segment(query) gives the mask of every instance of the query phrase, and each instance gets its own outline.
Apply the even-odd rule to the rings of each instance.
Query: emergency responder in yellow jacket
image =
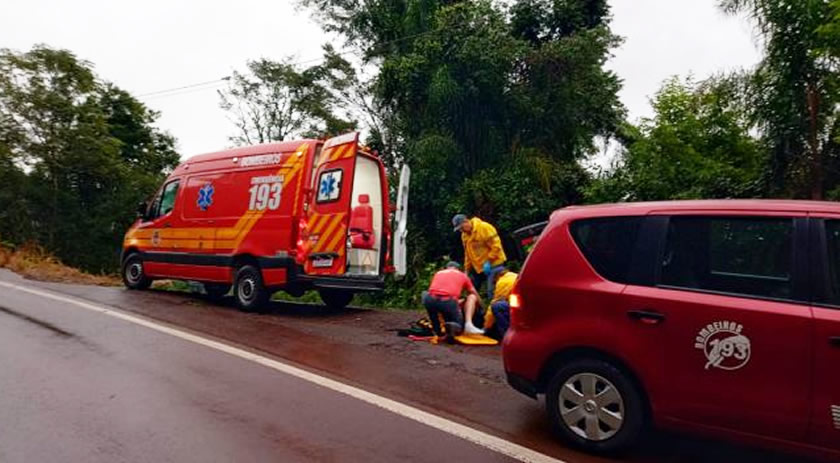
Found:
[[[494,226],[475,217],[469,219],[463,214],[458,214],[453,217],[452,222],[455,232],[460,231],[464,250],[464,272],[468,274],[472,280],[475,287],[480,288],[487,281],[487,300],[492,299],[494,286],[494,274],[502,269],[506,259],[501,240]]]

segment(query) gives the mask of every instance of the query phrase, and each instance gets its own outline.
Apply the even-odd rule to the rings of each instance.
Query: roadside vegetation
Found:
[[[647,200],[711,198],[759,198],[840,199],[840,0],[718,0],[719,9],[753,25],[764,58],[755,68],[711,76],[674,76],[652,97],[653,117],[630,121],[618,97],[622,79],[605,65],[623,39],[612,32],[608,0],[397,0],[393,1],[297,0],[341,44],[325,45],[323,60],[303,66],[288,58],[275,61],[255,57],[235,72],[217,98],[234,123],[229,140],[236,145],[336,134],[355,128],[366,130],[366,143],[381,154],[393,176],[403,162],[413,169],[409,211],[410,273],[403,281],[389,281],[384,294],[361,296],[356,300],[380,306],[414,307],[432,272],[449,256],[459,260],[460,241],[448,222],[455,212],[475,214],[495,224],[505,237],[517,228],[545,219],[552,210],[571,204]],[[65,263],[92,273],[116,273],[122,234],[133,219],[136,204],[151,195],[183,154],[175,151],[173,137],[153,127],[158,116],[135,98],[94,73],[93,66],[67,51],[38,46],[28,51],[0,50],[0,233],[12,246],[33,242]],[[613,159],[606,168],[592,169],[592,158],[604,156],[608,141]]]
[[[122,284],[121,280],[116,275],[94,275],[66,265],[51,255],[43,248],[37,245],[30,244],[15,248],[5,243],[0,242],[0,268],[7,268],[27,278],[40,281],[109,286],[117,286]]]

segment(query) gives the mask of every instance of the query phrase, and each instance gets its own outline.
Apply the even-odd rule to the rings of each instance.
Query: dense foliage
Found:
[[[0,50],[0,206],[0,238],[15,245],[28,241],[40,243],[67,263],[93,271],[114,271],[123,234],[134,217],[136,205],[158,186],[163,173],[177,164],[179,157],[173,147],[174,139],[152,127],[157,115],[121,89],[97,78],[88,63],[79,60],[71,52],[39,46],[24,54],[5,49]]]
[[[638,127],[626,126],[620,136],[626,150],[611,171],[599,181],[593,183],[587,192],[588,200],[594,202],[636,201],[672,199],[737,198],[760,196],[763,191],[761,174],[765,156],[760,142],[749,134],[750,123],[748,110],[738,96],[742,83],[740,77],[710,79],[700,84],[676,79],[669,80],[651,101],[656,116],[642,121]]]
[[[669,80],[653,100],[656,116],[637,127],[627,126],[620,138],[623,146],[616,164],[588,190],[588,199],[592,201],[749,197],[822,198],[840,199],[840,45],[840,2],[835,0],[832,8],[827,0],[722,0],[720,5],[724,12],[745,15],[757,28],[759,45],[764,49],[763,59],[756,68],[721,77],[712,78],[699,84]]]
[[[581,192],[589,177],[577,162],[593,152],[596,137],[608,137],[620,126],[625,112],[616,95],[621,85],[618,77],[603,67],[619,40],[609,29],[609,10],[605,1],[520,0],[506,5],[488,1],[398,0],[392,1],[304,0],[328,30],[341,33],[377,71],[371,89],[375,107],[384,113],[384,123],[373,130],[371,144],[381,149],[392,166],[406,161],[413,170],[409,224],[413,251],[421,263],[460,250],[448,220],[455,212],[475,213],[498,225],[503,233],[545,218],[552,209],[581,200]]]
[[[769,193],[788,197],[822,199],[826,190],[840,181],[838,174],[840,150],[837,138],[840,133],[840,58],[822,52],[838,46],[823,31],[827,28],[831,31],[832,15],[828,0],[721,0],[721,7],[729,13],[745,13],[753,20],[761,37],[760,42],[764,49],[764,58],[752,74],[750,93],[755,122],[769,151]]]

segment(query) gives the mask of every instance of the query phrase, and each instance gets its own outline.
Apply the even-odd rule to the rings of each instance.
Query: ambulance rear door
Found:
[[[352,132],[326,141],[316,162],[313,180],[313,192],[307,222],[307,232],[310,242],[310,248],[303,267],[307,275],[344,275],[346,271],[346,258],[349,216],[351,204],[354,174],[359,132]]]
[[[408,205],[410,175],[411,171],[408,165],[404,164],[401,169],[397,198],[393,236],[393,263],[396,276],[405,276],[407,269],[407,239]]]

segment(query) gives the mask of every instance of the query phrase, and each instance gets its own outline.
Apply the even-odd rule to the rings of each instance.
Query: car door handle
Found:
[[[170,228],[172,226],[171,223],[166,223],[162,225],[164,226],[162,227],[166,228]]]
[[[832,346],[836,347],[840,347],[840,336],[833,336],[829,338],[829,342]]]
[[[639,321],[646,324],[659,324],[665,321],[665,315],[658,312],[647,310],[631,310],[627,312],[629,317],[633,320]]]

